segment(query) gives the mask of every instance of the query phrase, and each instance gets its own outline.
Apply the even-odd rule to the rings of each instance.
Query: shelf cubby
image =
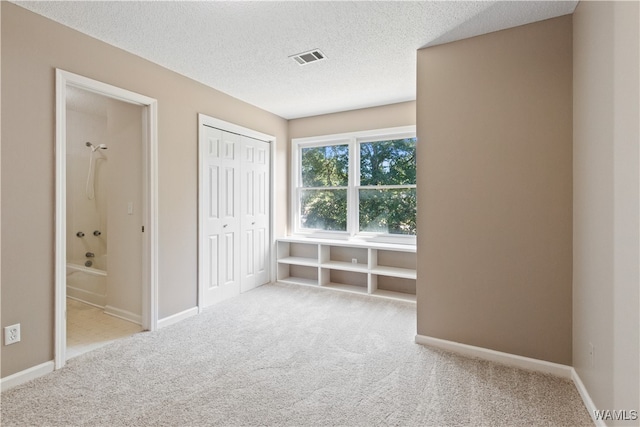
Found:
[[[299,265],[284,263],[278,263],[278,275],[277,277],[278,281],[294,284],[305,285],[310,285],[317,286],[319,282],[318,279],[318,268],[304,265]]]
[[[355,248],[340,246],[336,246],[320,244],[320,266],[337,270],[359,272],[366,273],[368,269],[367,261],[368,257],[368,252],[367,248]]]
[[[335,288],[345,287],[345,289],[352,289],[357,288],[358,293],[367,293],[368,287],[367,273],[339,270],[328,268],[321,268],[321,276],[320,285]]]
[[[293,242],[287,242],[279,241],[277,247],[278,263],[311,266],[318,266],[318,245],[314,244]]]
[[[416,282],[416,255],[414,246],[386,244],[354,241],[331,240],[291,237],[277,240],[277,279],[282,282],[298,284],[319,286],[330,289],[399,300],[415,302]]]
[[[416,294],[416,281],[411,279],[396,277],[378,275],[377,280],[377,291],[384,291],[395,292],[414,295]]]

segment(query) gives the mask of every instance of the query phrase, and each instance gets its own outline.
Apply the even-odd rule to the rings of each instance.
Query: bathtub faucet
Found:
[[[85,256],[88,258],[95,257],[95,254],[92,252],[86,252]]]

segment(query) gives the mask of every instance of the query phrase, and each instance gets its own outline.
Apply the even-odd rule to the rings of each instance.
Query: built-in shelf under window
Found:
[[[284,283],[319,287],[385,298],[416,302],[416,251],[414,246],[362,242],[340,241],[289,237],[277,239],[277,280]]]

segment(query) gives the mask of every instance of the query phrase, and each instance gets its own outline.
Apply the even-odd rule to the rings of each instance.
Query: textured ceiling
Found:
[[[416,50],[422,47],[443,43],[572,13],[578,1],[390,1],[293,2],[289,1],[171,1],[112,2],[92,1],[14,1],[18,5],[161,65],[228,94],[288,119],[387,104],[415,99],[416,69]],[[298,65],[288,56],[319,48],[329,59],[302,66]]]

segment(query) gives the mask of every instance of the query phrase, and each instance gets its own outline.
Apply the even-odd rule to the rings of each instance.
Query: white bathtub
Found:
[[[92,259],[93,263],[93,267],[86,267],[83,263],[87,260],[68,260],[66,265],[67,291],[67,296],[94,305],[101,307],[105,307],[106,303],[106,287],[107,283],[106,260],[106,255]]]

